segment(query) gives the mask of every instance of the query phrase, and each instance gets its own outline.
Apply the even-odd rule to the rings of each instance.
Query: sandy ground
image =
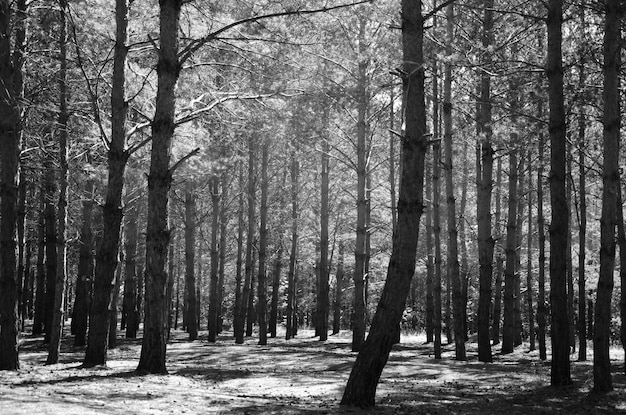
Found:
[[[250,338],[242,345],[235,345],[228,332],[211,345],[206,340],[206,332],[196,341],[188,343],[186,333],[174,331],[168,349],[168,375],[139,375],[135,373],[140,351],[140,341],[120,339],[120,347],[110,351],[107,366],[87,369],[80,367],[84,350],[71,348],[71,338],[65,338],[60,364],[45,366],[46,352],[40,337],[23,336],[21,351],[22,369],[18,372],[0,372],[0,414],[212,414],[216,413],[251,414],[291,414],[362,413],[362,409],[339,407],[339,402],[356,354],[350,351],[350,333],[343,332],[321,344],[312,333],[303,329],[295,340],[269,339],[267,346],[256,346],[257,339]],[[529,352],[526,344],[517,348],[514,353],[506,356],[496,354],[492,365],[476,361],[476,343],[468,342],[468,362],[453,361],[453,345],[445,346],[443,360],[434,360],[431,345],[425,345],[423,336],[403,335],[401,344],[395,346],[378,388],[376,408],[366,412],[372,414],[555,414],[626,413],[626,380],[623,374],[624,353],[618,347],[612,349],[615,391],[601,398],[589,394],[592,384],[591,350],[587,362],[572,362],[574,385],[566,388],[549,388],[550,363],[540,361],[537,351]]]

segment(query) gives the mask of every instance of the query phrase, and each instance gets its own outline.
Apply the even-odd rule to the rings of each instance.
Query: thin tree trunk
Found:
[[[260,213],[260,228],[259,251],[258,293],[258,308],[257,306],[259,329],[259,345],[267,345],[267,247],[267,236],[268,232],[267,223],[268,206],[267,204],[269,183],[268,174],[269,148],[269,142],[267,139],[263,144],[262,150],[261,173],[261,190]]]
[[[272,285],[272,291],[270,311],[269,328],[270,338],[276,338],[277,334],[277,329],[279,309],[280,285],[280,281],[283,264],[284,246],[283,244],[284,228],[281,214],[278,224],[276,226],[276,237],[275,248],[276,252],[274,262]],[[282,178],[281,187],[278,191],[278,203],[280,212],[285,212],[285,202],[284,193],[286,178],[286,171],[285,171]]]
[[[390,103],[389,126],[390,135],[389,136],[389,174],[390,200],[391,204],[390,207],[392,218],[392,234],[396,232],[397,218],[396,195],[396,170],[395,157],[396,159],[395,150],[395,117],[394,104],[395,100],[394,93],[394,89],[393,85],[390,89]]]
[[[574,321],[574,293],[573,270],[572,245],[572,214],[573,185],[572,161],[573,155],[571,142],[568,138],[567,148],[566,165],[567,178],[566,181],[566,191],[568,208],[567,212],[568,216],[568,224],[569,224],[567,236],[567,270],[566,274],[567,282],[567,301],[569,344],[571,354],[575,353],[576,347],[576,329]]]
[[[198,337],[198,325],[196,316],[197,310],[196,283],[195,267],[196,251],[196,202],[194,185],[191,179],[186,182],[185,201],[185,282],[187,289],[187,296],[185,300],[189,314],[187,319],[189,336],[189,340],[194,342]],[[212,233],[217,233],[216,225],[212,230]],[[213,178],[214,182],[217,183],[217,179]],[[209,331],[209,338],[211,335],[211,331]],[[214,206],[214,211],[218,208]]]
[[[430,205],[426,208],[425,217],[426,248],[427,252],[426,271],[426,296],[425,300],[426,306],[425,320],[427,343],[434,342],[435,324],[434,286],[434,255],[432,205],[432,163],[426,163],[425,184],[425,191],[431,201]]]
[[[137,297],[137,277],[136,273],[137,269],[137,250],[138,228],[138,222],[139,218],[137,206],[128,206],[127,211],[126,220],[124,225],[125,231],[125,258],[124,270],[125,274],[124,279],[124,306],[126,314],[126,338],[132,339],[136,338],[138,322],[136,313],[137,307],[136,301]]]
[[[491,142],[492,134],[492,107],[490,70],[492,63],[491,54],[484,52],[482,65],[483,69],[480,77],[481,81],[480,112],[478,122],[481,138],[477,148],[477,206],[479,270],[478,339],[479,360],[483,362],[492,362],[489,324],[491,304],[494,240],[491,234],[491,203],[493,163],[493,150]],[[493,0],[485,0],[483,22],[482,45],[485,50],[489,49],[493,43]]]
[[[106,364],[107,356],[107,346],[111,299],[111,293],[114,287],[113,282],[115,271],[117,266],[118,252],[123,214],[122,207],[122,199],[124,184],[124,173],[129,154],[125,151],[126,116],[128,108],[125,96],[125,73],[127,52],[129,0],[116,0],[116,42],[114,52],[113,74],[111,100],[111,139],[108,152],[108,178],[105,202],[103,208],[103,233],[96,255],[94,294],[89,317],[89,332],[85,357],[83,363],[86,367]]]
[[[40,200],[37,227],[37,251],[36,274],[36,285],[35,306],[33,326],[33,335],[39,335],[43,333],[45,323],[46,305],[46,274],[44,262],[46,245],[45,240],[45,221],[46,193],[43,188],[47,179],[44,171],[39,192]]]
[[[291,180],[291,201],[292,205],[291,220],[292,230],[288,277],[287,298],[286,323],[286,341],[294,337],[297,331],[296,299],[296,278],[298,227],[298,187],[299,165],[295,152],[291,154],[291,166],[290,170]]]
[[[392,251],[387,277],[368,337],[358,354],[341,401],[342,405],[354,405],[362,407],[374,407],[376,387],[392,347],[397,338],[398,328],[414,271],[420,218],[423,210],[423,198],[424,162],[427,145],[425,136],[426,130],[426,112],[424,100],[423,17],[421,13],[421,2],[403,0],[402,7],[403,65],[403,86],[406,97],[406,131],[402,150],[403,164],[399,192],[397,233],[394,235]]]
[[[547,26],[548,36],[548,52],[546,72],[548,78],[549,112],[549,130],[551,146],[551,163],[550,186],[551,210],[550,241],[550,301],[552,318],[551,341],[552,345],[551,386],[561,386],[571,384],[569,353],[569,336],[568,332],[566,271],[568,222],[566,192],[566,125],[563,92],[563,73],[561,48],[562,40],[563,0],[550,0],[548,6]]]
[[[325,134],[321,139],[321,196],[320,219],[320,265],[319,269],[320,275],[320,280],[317,305],[317,316],[319,324],[320,341],[327,341],[328,335],[329,297],[329,267],[328,263],[329,235],[329,159],[330,161],[328,137]],[[327,121],[327,111],[324,111],[324,116]]]
[[[152,145],[150,171],[148,177],[148,202],[146,248],[146,297],[143,342],[138,370],[153,373],[166,373],[165,357],[166,351],[167,306],[164,296],[167,279],[165,267],[169,240],[168,220],[168,194],[172,179],[172,171],[169,167],[171,155],[171,144],[175,126],[174,122],[175,108],[175,88],[179,74],[178,43],[179,18],[183,0],[160,0],[160,47],[158,51],[158,70],[157,93],[154,118],[152,124]]]
[[[616,245],[615,234],[620,189],[619,148],[621,119],[620,114],[620,81],[619,74],[621,63],[620,55],[621,47],[621,31],[620,26],[622,14],[621,0],[606,0],[603,53],[604,58],[603,71],[604,77],[603,100],[604,107],[603,120],[604,129],[603,134],[603,175],[602,210],[600,225],[601,235],[600,260],[600,270],[594,316],[593,352],[594,358],[593,367],[594,381],[593,392],[604,393],[613,390],[610,366],[609,346],[610,338],[611,306]]]
[[[620,255],[620,268],[619,272],[620,282],[620,300],[619,304],[620,310],[620,321],[621,325],[620,330],[620,340],[625,353],[626,351],[626,266],[622,268],[621,264],[626,264],[626,232],[624,223],[622,191],[622,187],[620,182],[617,212],[617,223],[618,237],[617,241],[619,245]],[[624,370],[626,373],[626,356],[625,354]],[[584,318],[583,321],[584,326]]]
[[[255,193],[255,180],[254,176],[255,154],[255,145],[251,136],[249,141],[248,176],[248,226],[246,248],[245,277],[243,291],[243,297],[242,308],[246,317],[246,331],[245,336],[252,336],[253,313],[251,308],[253,308],[253,267],[254,263],[253,256],[253,245],[255,234],[255,213],[256,209],[255,202],[256,198]]]
[[[497,159],[496,195],[495,200],[496,207],[495,214],[495,231],[496,243],[495,247],[496,265],[493,312],[492,321],[492,340],[494,345],[499,344],[500,340],[501,317],[502,311],[502,285],[503,269],[505,257],[503,246],[503,235],[501,221],[502,210],[501,206],[502,192],[502,156]]]
[[[235,281],[235,297],[233,329],[236,344],[242,344],[244,341],[244,321],[245,317],[243,311],[244,298],[245,293],[242,293],[242,276],[243,254],[244,217],[244,180],[243,167],[240,167],[239,176],[238,218],[237,245],[237,255]]]
[[[57,233],[56,212],[54,202],[54,197],[56,192],[54,168],[51,160],[47,157],[46,162],[46,176],[44,185],[46,196],[45,216],[46,242],[46,258],[45,262],[46,274],[46,294],[45,317],[45,329],[44,344],[50,343],[50,337],[52,330],[54,308],[56,289],[57,263],[57,242],[56,244]]]
[[[533,231],[532,222],[533,218],[532,209],[533,202],[532,193],[533,188],[532,175],[532,170],[533,166],[532,159],[532,152],[529,150],[528,157],[528,202],[527,200],[528,208],[527,256],[527,273],[526,286],[527,316],[529,331],[530,352],[536,350],[535,337],[535,329],[533,303],[533,264],[532,260],[533,256],[533,237],[532,239]]]
[[[433,293],[434,315],[434,355],[435,359],[441,359],[442,331],[442,301],[441,294],[442,288],[441,251],[440,198],[440,173],[441,155],[440,142],[435,142],[433,146],[433,205],[434,255],[435,266],[434,270]]]
[[[115,274],[115,283],[112,295],[111,306],[111,313],[109,321],[108,340],[107,348],[112,349],[117,348],[117,325],[118,309],[119,295],[121,286],[122,268],[122,264],[124,260],[122,251],[119,252],[120,260],[118,263]]]
[[[468,148],[468,144],[465,140],[463,147],[463,172],[460,209],[459,231],[461,254],[461,274],[463,301],[462,309],[463,317],[463,332],[465,341],[468,341],[468,320],[467,316],[468,296],[468,292],[470,280],[470,274],[468,262],[468,257],[466,237],[466,214],[467,198],[469,178],[469,164],[467,161],[468,156],[467,152]]]
[[[335,290],[333,322],[333,330],[332,334],[338,334],[341,328],[341,316],[344,282],[344,244],[343,240],[339,240],[336,276],[336,281]]]
[[[509,156],[508,216],[507,223],[506,248],[505,247],[506,257],[505,279],[504,298],[504,320],[501,353],[505,354],[513,352],[515,341],[515,310],[514,306],[515,296],[515,279],[517,215],[518,182],[517,147],[510,149]],[[509,137],[512,144],[516,147],[517,139],[517,135]]]
[[[521,252],[523,241],[523,235],[522,231],[524,218],[524,200],[523,196],[525,192],[525,184],[524,165],[525,151],[522,151],[518,167],[518,187],[516,229],[515,252],[514,297],[514,346],[516,347],[522,344],[522,334],[523,330],[522,317],[521,273],[522,269],[521,262]]]
[[[215,176],[211,178],[211,196],[212,214],[211,237],[211,268],[209,288],[209,302],[208,325],[208,342],[215,342],[218,334],[219,296],[219,258],[218,235],[220,205],[219,182],[219,178]]]

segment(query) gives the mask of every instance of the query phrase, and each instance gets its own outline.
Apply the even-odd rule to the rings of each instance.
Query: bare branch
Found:
[[[181,166],[185,161],[199,153],[200,149],[201,148],[197,147],[185,156],[183,157],[174,164],[169,170],[170,174],[173,174],[175,170]]]

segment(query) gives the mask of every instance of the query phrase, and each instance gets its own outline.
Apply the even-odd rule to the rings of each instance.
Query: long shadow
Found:
[[[134,370],[132,371],[122,372],[118,372],[107,374],[85,374],[84,376],[78,375],[72,375],[65,377],[56,379],[44,380],[27,380],[12,384],[12,386],[19,387],[46,385],[53,385],[76,382],[83,382],[100,381],[110,379],[125,379],[145,376],[143,374]],[[107,370],[103,368],[90,368],[89,371],[100,370]],[[81,369],[80,365],[69,369]]]

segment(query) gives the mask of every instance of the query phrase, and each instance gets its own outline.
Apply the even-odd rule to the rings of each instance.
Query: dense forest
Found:
[[[45,352],[45,365],[61,365],[65,356],[86,371],[106,367],[121,345],[137,345],[133,362],[137,375],[166,375],[174,359],[186,358],[177,343],[193,341],[217,354],[253,345],[246,353],[263,355],[272,344],[287,348],[307,335],[319,341],[305,347],[328,347],[339,339],[348,359],[341,380],[341,406],[372,407],[392,349],[404,353],[407,336],[418,336],[414,355],[496,366],[522,350],[538,363],[546,361],[545,385],[568,388],[589,371],[588,392],[600,397],[624,384],[626,333],[626,233],[623,218],[621,148],[622,1],[616,0],[299,1],[67,0],[0,0],[0,351],[2,376],[23,370],[23,350]]]

